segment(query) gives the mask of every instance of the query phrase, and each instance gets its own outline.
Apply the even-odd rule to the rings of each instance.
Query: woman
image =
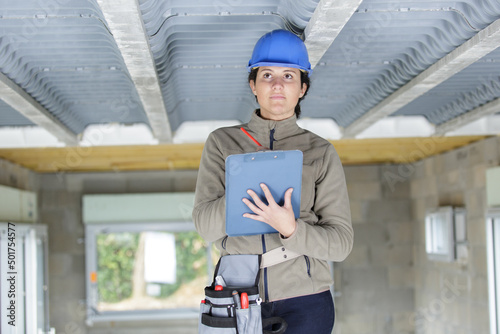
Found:
[[[305,45],[300,38],[285,30],[275,30],[263,36],[256,44],[249,65],[249,85],[260,107],[253,113],[250,121],[242,127],[258,141],[272,150],[301,150],[304,158],[300,210],[300,217],[295,220],[291,204],[292,189],[286,190],[284,206],[277,205],[265,184],[260,184],[269,204],[263,203],[252,189],[247,190],[250,198],[242,200],[253,213],[243,216],[264,222],[276,229],[280,233],[238,237],[228,237],[225,233],[225,159],[228,155],[255,152],[257,146],[240,130],[241,126],[222,128],[211,133],[205,145],[201,160],[197,183],[193,217],[197,230],[203,238],[216,244],[222,255],[235,254],[262,254],[282,246],[301,256],[261,270],[260,294],[264,300],[262,307],[263,318],[278,316],[284,318],[288,324],[287,333],[331,333],[334,322],[334,307],[330,289],[332,279],[328,261],[343,261],[351,251],[353,238],[348,197],[342,165],[334,147],[326,140],[297,126],[296,121],[300,113],[299,103],[308,91],[311,69]]]

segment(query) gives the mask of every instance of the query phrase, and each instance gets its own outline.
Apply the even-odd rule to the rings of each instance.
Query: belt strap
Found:
[[[264,268],[272,266],[289,260],[294,259],[302,255],[294,252],[283,247],[279,247],[263,254],[262,253],[260,268]]]

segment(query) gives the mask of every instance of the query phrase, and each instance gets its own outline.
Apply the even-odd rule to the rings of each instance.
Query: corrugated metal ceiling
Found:
[[[484,104],[494,100],[500,96],[500,49],[497,49],[462,71],[441,84],[431,91],[422,96],[398,111],[395,115],[421,115],[423,109],[425,112],[425,116],[432,123],[438,125]]]
[[[100,9],[94,1],[80,0],[69,0],[48,2],[33,0],[1,1],[0,37],[0,71],[32,97],[73,132],[79,135],[88,125],[109,122],[118,122],[126,124],[142,122],[148,122],[137,94],[121,55],[101,13]]]
[[[314,89],[304,102],[304,109],[313,111],[316,117],[332,117],[342,127],[348,126],[355,120],[430,66],[500,17],[500,7],[497,1],[442,2],[430,1],[391,1],[365,0],[351,18],[318,65],[313,78]],[[419,107],[423,97],[413,110],[402,114],[423,115],[427,117],[433,109]],[[498,72],[498,65],[489,62],[486,71]],[[470,81],[460,80],[462,90],[470,88]],[[473,71],[473,76],[482,75]]]
[[[174,130],[184,121],[235,119],[245,121],[256,106],[255,101],[249,90],[246,79],[247,73],[245,68],[254,45],[260,36],[274,29],[287,28],[297,33],[302,33],[314,11],[318,1],[308,1],[298,2],[289,0],[275,1],[257,1],[249,3],[244,1],[215,2],[215,5],[205,1],[169,1],[141,0],[140,6],[162,90],[164,100],[171,124]]]
[[[97,1],[89,0],[0,0],[0,71],[3,75],[0,88],[0,126],[26,126],[38,121],[20,105],[7,98],[9,87],[20,87],[21,96],[35,107],[48,121],[75,135],[81,134],[89,125],[108,123],[133,124],[137,123],[152,124],[135,77],[126,66],[135,60],[125,58],[123,47],[134,48],[134,40],[118,42],[109,21],[118,15],[128,15],[126,11],[105,13]],[[256,102],[248,87],[246,66],[254,44],[261,35],[273,29],[284,28],[307,38],[307,28],[313,25],[318,29],[333,16],[322,22],[314,12],[320,6],[335,6],[335,1],[260,0],[251,2],[236,0],[203,1],[199,0],[140,0],[136,10],[144,25],[124,28],[135,32],[143,30],[150,52],[169,123],[174,132],[184,121],[247,119]],[[375,113],[374,119],[388,116],[374,109],[398,94],[416,78],[472,38],[494,25],[493,33],[497,33],[500,16],[499,0],[440,1],[397,1],[365,0],[342,3],[354,5],[352,15],[318,63],[312,76],[312,88],[303,103],[304,117],[334,119],[339,126],[348,129],[368,114]],[[396,109],[393,116],[421,115],[437,126],[500,98],[500,51],[496,50],[499,38],[484,41],[494,51],[477,59],[473,64],[456,72]],[[323,30],[324,36],[333,35],[329,30]]]

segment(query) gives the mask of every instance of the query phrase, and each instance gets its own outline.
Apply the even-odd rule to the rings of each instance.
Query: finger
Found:
[[[266,184],[262,183],[260,185],[269,204],[270,206],[271,204],[275,205],[276,203],[269,189]]]
[[[289,208],[293,207],[292,206],[291,200],[293,191],[293,188],[289,188],[285,193],[284,198],[284,207]]]
[[[244,204],[246,204],[251,211],[258,215],[262,213],[262,210],[257,206],[249,200],[247,198],[243,198],[242,200]]]
[[[265,222],[265,219],[262,217],[256,214],[245,213],[244,215],[243,213],[243,217],[258,221]]]
[[[254,220],[263,221],[264,223],[265,219],[260,215],[263,214],[263,211],[255,205],[249,200],[247,198],[243,198],[242,201],[248,206],[250,210],[254,212],[255,214],[248,213],[244,213],[242,217],[249,218]]]
[[[267,204],[263,203],[259,196],[252,190],[250,189],[248,189],[247,192],[250,196],[254,202],[256,206],[257,206],[261,209],[262,209],[267,206],[265,205]]]

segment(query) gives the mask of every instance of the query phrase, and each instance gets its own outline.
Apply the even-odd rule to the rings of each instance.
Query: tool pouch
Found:
[[[259,296],[259,287],[258,289],[261,256],[257,255],[229,255],[221,257],[215,269],[213,283],[205,288],[205,299],[201,302],[200,311],[199,334],[207,334],[211,333],[224,334],[262,334],[261,298]],[[241,303],[241,297],[244,292],[248,295],[248,308],[245,302]]]

